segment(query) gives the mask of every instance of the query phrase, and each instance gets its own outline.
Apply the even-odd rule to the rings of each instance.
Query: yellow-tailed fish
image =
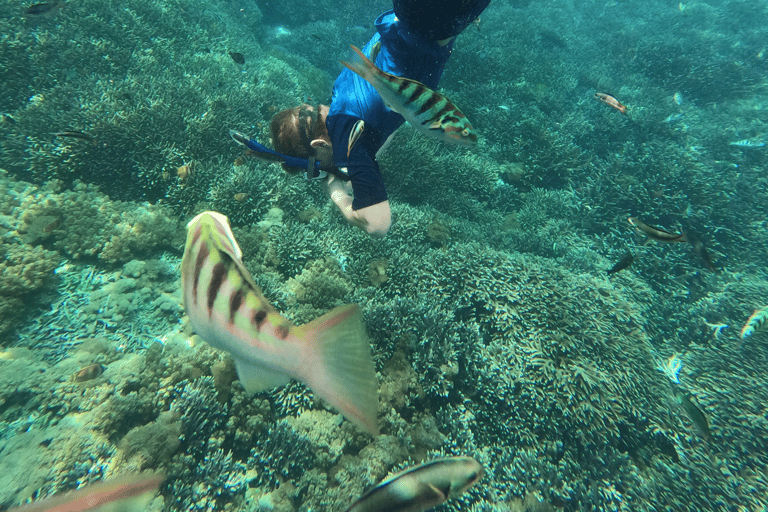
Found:
[[[356,47],[350,46],[357,56],[349,62],[342,61],[341,63],[370,83],[390,108],[400,114],[415,128],[428,136],[449,142],[464,145],[473,145],[477,143],[477,134],[465,115],[447,98],[417,81],[392,75],[381,70]]]
[[[756,309],[746,322],[741,331],[741,338],[742,340],[755,333],[768,329],[768,306],[766,306],[761,309]]]
[[[83,512],[87,511],[112,512],[116,511],[131,512],[142,512],[147,510],[147,506],[156,494],[158,488],[165,479],[163,474],[130,474],[117,477],[107,481],[89,485],[77,490],[36,501],[27,505],[9,510],[8,512]]]
[[[410,512],[420,512],[443,503],[462,494],[480,479],[484,473],[482,466],[472,457],[450,457],[435,460],[415,467],[409,468],[386,479],[362,496],[346,512],[383,512],[387,511]]]
[[[248,392],[255,392],[280,386],[295,378],[307,384],[315,393],[329,402],[349,419],[373,435],[378,434],[377,417],[378,405],[377,382],[369,344],[359,307],[355,305],[340,306],[303,326],[294,326],[271,306],[242,263],[242,254],[225,216],[216,212],[203,212],[187,224],[187,239],[181,269],[184,306],[196,333],[213,347],[228,352],[233,356],[240,381]]]

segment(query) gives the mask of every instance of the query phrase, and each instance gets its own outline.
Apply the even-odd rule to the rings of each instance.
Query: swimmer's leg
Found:
[[[491,0],[393,0],[393,8],[398,19],[406,23],[411,30],[418,32],[433,40],[444,41],[446,43],[463,31],[469,25],[476,20],[489,4]]]

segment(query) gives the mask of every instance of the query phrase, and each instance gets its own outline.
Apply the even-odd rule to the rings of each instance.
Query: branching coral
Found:
[[[364,42],[372,31],[351,13],[368,16],[359,5],[340,13],[335,2],[320,0],[311,12],[290,0],[266,13],[277,24],[288,18],[304,26],[265,26],[256,6],[219,5],[191,11],[176,1],[115,5],[85,0],[50,18],[20,18],[10,4],[0,7],[2,84],[0,142],[6,169],[46,185],[0,182],[0,215],[8,290],[42,287],[56,251],[77,261],[58,267],[59,288],[48,309],[19,331],[19,346],[1,352],[0,447],[51,472],[25,471],[29,489],[3,476],[1,506],[102,478],[105,473],[152,466],[168,471],[174,482],[163,490],[166,509],[178,510],[237,508],[247,494],[254,510],[341,509],[390,471],[442,454],[472,454],[487,468],[484,482],[444,508],[479,511],[515,509],[616,510],[761,508],[766,489],[763,333],[739,345],[738,328],[754,308],[766,305],[765,149],[731,144],[742,139],[758,142],[764,131],[755,79],[763,70],[764,17],[744,2],[724,10],[713,4],[686,4],[672,15],[659,1],[620,9],[525,2],[497,6],[458,38],[441,84],[482,135],[476,150],[440,144],[403,127],[381,159],[395,223],[385,240],[373,240],[347,225],[316,184],[285,175],[279,167],[243,157],[226,129],[240,129],[266,143],[269,115],[304,99],[322,102],[349,42]],[[135,260],[138,254],[181,246],[184,229],[167,208],[147,205],[160,201],[188,215],[212,208],[229,215],[253,278],[282,313],[301,324],[343,301],[361,304],[380,377],[382,435],[373,440],[356,431],[298,383],[255,396],[244,393],[229,358],[178,331],[177,252],[160,260]],[[711,253],[718,273],[707,273],[688,246],[640,246],[623,219],[632,214],[671,230],[696,232]],[[711,426],[709,445],[674,403],[668,378],[655,367],[677,353],[685,362],[674,385],[692,396]],[[630,117],[591,100],[595,91],[611,92],[630,107]],[[634,267],[606,278],[604,271],[629,249],[635,256]],[[87,382],[74,382],[72,373],[89,364],[104,365],[104,374]],[[442,223],[434,246],[424,235],[435,218]],[[96,142],[49,133],[78,129]],[[370,282],[369,262],[387,260],[374,270],[383,287]],[[72,349],[94,344],[109,347],[86,355]],[[227,52],[244,52],[245,64],[234,63]],[[714,336],[708,325],[732,325]],[[750,28],[742,39],[731,25]],[[16,261],[34,268],[26,275]]]

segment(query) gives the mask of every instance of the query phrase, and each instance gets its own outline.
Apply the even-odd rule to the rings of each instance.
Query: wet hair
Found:
[[[308,158],[316,155],[315,148],[311,147],[311,142],[316,139],[322,139],[330,145],[331,141],[325,123],[325,117],[320,115],[321,104],[314,106],[307,104],[302,104],[301,106],[283,110],[274,115],[271,120],[270,127],[275,151],[290,156],[302,158]],[[290,174],[295,174],[307,170],[300,168],[283,165],[283,169]]]

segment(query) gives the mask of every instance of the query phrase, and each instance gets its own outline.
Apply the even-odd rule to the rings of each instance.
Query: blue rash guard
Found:
[[[334,165],[340,169],[341,178],[351,181],[354,193],[352,208],[356,210],[388,200],[387,194],[375,155],[387,139],[405,120],[401,115],[387,107],[378,93],[368,82],[352,71],[345,68],[334,83],[332,100],[326,122],[327,129],[332,142]],[[375,23],[377,32],[364,48],[363,53],[370,57],[371,48],[381,40],[381,47],[375,62],[380,69],[393,75],[406,77],[421,82],[431,89],[436,89],[451,51],[452,42],[442,48],[437,42],[409,29],[405,23],[396,19],[394,11],[390,10],[378,17]],[[364,131],[347,156],[349,136],[354,124],[361,119],[365,122]]]

